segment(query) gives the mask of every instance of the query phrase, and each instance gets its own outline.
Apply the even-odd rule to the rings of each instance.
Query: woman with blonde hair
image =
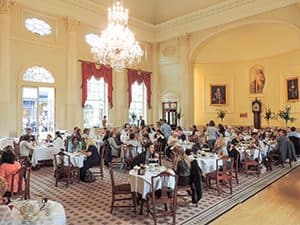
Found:
[[[178,186],[183,186],[190,185],[190,178],[191,162],[190,158],[186,155],[184,149],[181,147],[183,146],[175,146],[173,150],[175,153],[174,163],[173,166],[175,171],[178,176]]]
[[[220,157],[227,156],[228,156],[227,146],[226,145],[225,138],[222,136],[220,136],[216,141],[214,148],[214,152],[220,156]]]

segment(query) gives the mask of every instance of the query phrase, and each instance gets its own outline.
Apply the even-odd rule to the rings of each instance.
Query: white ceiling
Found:
[[[182,16],[213,5],[223,2],[226,2],[226,0],[123,0],[123,6],[129,9],[129,15],[136,18],[155,25],[177,17]],[[90,1],[101,5],[107,8],[113,5],[113,0],[85,0]]]

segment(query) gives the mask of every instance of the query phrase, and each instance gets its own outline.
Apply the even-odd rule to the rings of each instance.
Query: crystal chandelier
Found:
[[[108,25],[106,29],[102,33],[100,37],[94,34],[90,34],[86,35],[86,41],[91,47],[91,51],[94,56],[94,58],[98,63],[110,66],[117,71],[119,71],[124,68],[133,66],[139,64],[143,55],[143,51],[135,39],[133,34],[128,27],[128,10],[123,8],[120,0],[117,0],[113,6],[114,7],[108,9]]]

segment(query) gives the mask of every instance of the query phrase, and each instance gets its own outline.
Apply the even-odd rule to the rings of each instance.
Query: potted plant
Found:
[[[289,106],[284,106],[286,107],[282,110],[278,110],[280,111],[277,113],[278,117],[285,121],[285,122],[286,128],[288,123],[288,122],[292,122],[296,119],[295,118],[291,116],[291,107],[292,109],[291,105],[287,105]]]
[[[276,117],[275,113],[271,111],[270,107],[266,107],[265,112],[264,118],[267,122],[268,127],[269,125],[270,120],[275,118]]]
[[[222,124],[223,122],[223,121],[226,115],[227,111],[227,110],[223,108],[219,108],[215,111],[217,111],[217,118],[221,120]]]
[[[183,116],[183,114],[181,110],[181,109],[180,107],[179,111],[176,112],[176,118],[179,125],[180,125],[180,121]]]

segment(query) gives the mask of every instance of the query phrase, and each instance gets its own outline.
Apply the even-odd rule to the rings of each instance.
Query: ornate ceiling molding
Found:
[[[227,0],[227,1],[205,8],[187,15],[175,18],[163,23],[156,25],[156,41],[163,41],[178,36],[181,32],[187,33],[191,33],[195,32],[212,27],[225,24],[256,15],[290,5],[294,4],[299,3],[299,0]]]
[[[9,0],[0,0],[0,14],[5,14],[9,13],[9,12],[11,8],[15,3],[15,1]]]

